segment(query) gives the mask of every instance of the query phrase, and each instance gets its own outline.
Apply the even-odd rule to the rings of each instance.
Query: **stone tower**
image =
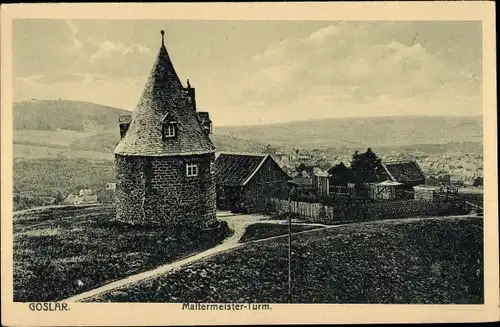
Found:
[[[149,77],[137,106],[132,115],[123,115],[119,121],[121,139],[115,150],[117,219],[134,224],[154,223],[166,225],[208,227],[216,223],[216,199],[214,173],[215,148],[209,137],[211,130],[211,122],[207,112],[197,112],[193,89],[189,83],[185,89],[176,73],[166,48],[164,40],[164,32],[161,31],[162,43]]]

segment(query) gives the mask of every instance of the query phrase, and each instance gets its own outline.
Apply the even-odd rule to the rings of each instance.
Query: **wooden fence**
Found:
[[[463,214],[467,212],[463,201],[436,201],[414,200],[402,200],[350,205],[333,206],[329,206],[318,203],[312,203],[291,201],[290,203],[286,200],[272,198],[270,202],[271,211],[290,212],[295,215],[300,217],[307,221],[325,223],[353,221],[364,221],[384,219],[409,218],[409,217]]]
[[[313,218],[318,216],[320,211],[323,206],[324,205],[320,203],[316,203],[293,201],[290,202],[287,200],[272,198],[271,201],[271,207],[273,211],[291,212],[296,215],[303,217]]]

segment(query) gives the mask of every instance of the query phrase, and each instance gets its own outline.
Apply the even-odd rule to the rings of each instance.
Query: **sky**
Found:
[[[300,21],[98,20],[51,20],[17,19],[13,26],[13,89],[15,101],[34,99],[62,99],[87,101],[129,110],[135,108],[161,45],[160,30],[164,29],[166,46],[180,79],[196,88],[196,99],[199,110],[208,110],[215,125],[247,125],[327,118],[406,115],[482,115],[481,89],[482,49],[481,22],[368,22]]]

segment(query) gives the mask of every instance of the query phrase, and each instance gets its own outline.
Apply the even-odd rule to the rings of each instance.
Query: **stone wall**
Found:
[[[175,226],[181,226],[192,225],[204,228],[213,225],[216,221],[216,198],[215,183],[210,168],[210,163],[214,158],[213,152],[212,154],[178,157],[143,157],[115,156],[116,166],[116,186],[117,220],[133,223],[140,223],[167,224]],[[198,164],[198,176],[192,177],[186,177],[186,163]]]

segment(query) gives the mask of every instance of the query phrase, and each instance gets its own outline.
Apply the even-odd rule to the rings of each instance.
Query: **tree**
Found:
[[[351,166],[351,170],[353,174],[353,178],[356,184],[364,183],[369,182],[376,182],[379,178],[378,174],[382,167],[381,160],[369,147],[366,152],[360,154],[357,150],[353,155]]]
[[[305,162],[304,164],[303,162],[299,164],[296,169],[299,173],[305,170],[306,168]]]
[[[483,177],[478,177],[474,180],[473,185],[475,187],[482,187],[483,185]]]
[[[332,167],[328,170],[328,174],[332,177],[330,177],[330,181],[332,185],[346,185],[353,180],[352,171],[342,162],[340,162],[340,163]]]

